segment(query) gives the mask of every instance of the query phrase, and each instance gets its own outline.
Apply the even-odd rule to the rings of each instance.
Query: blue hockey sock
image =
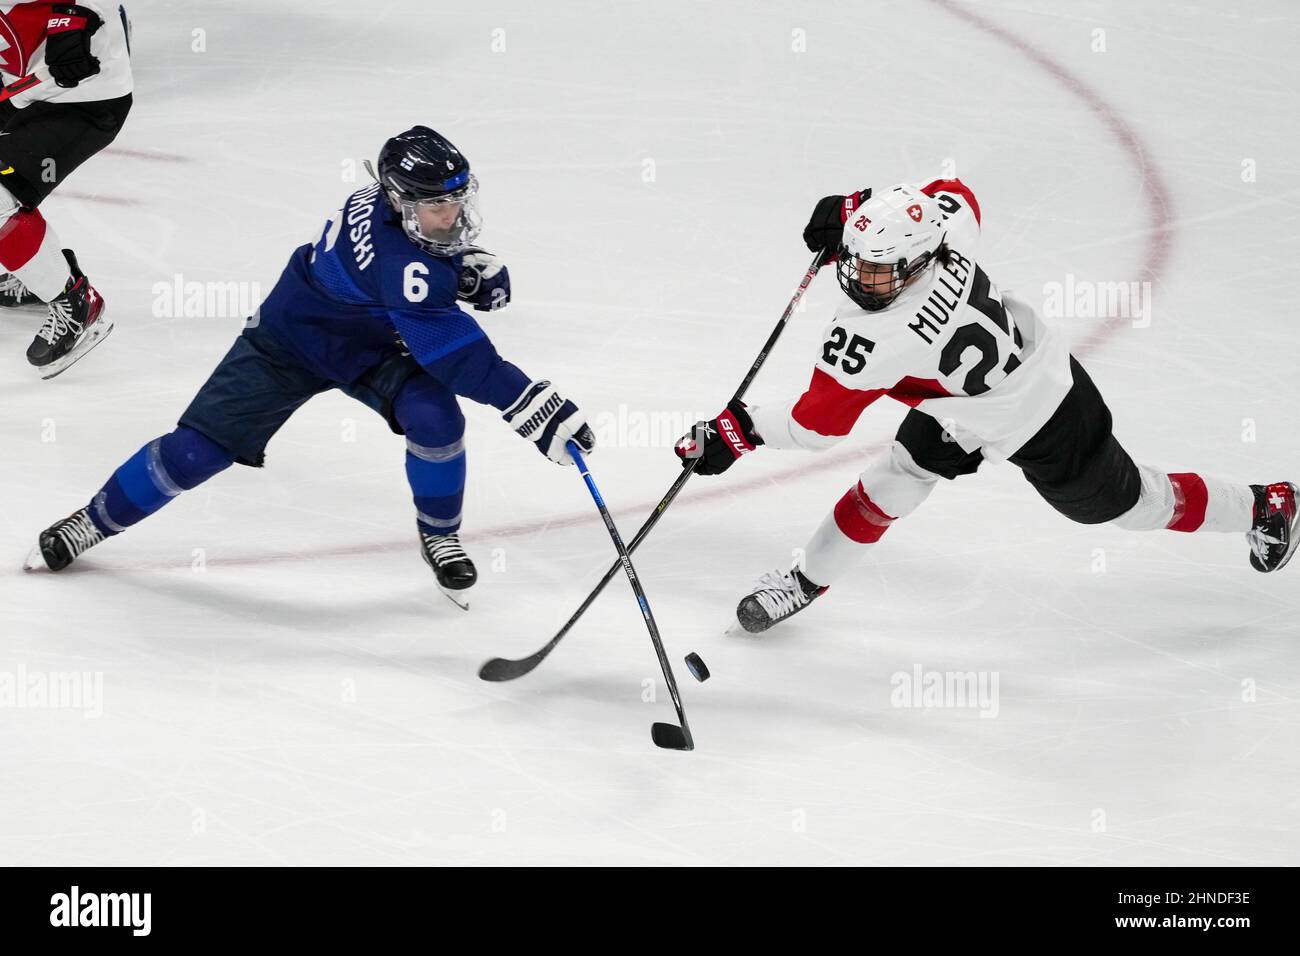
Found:
[[[462,439],[449,444],[433,447],[419,445],[408,437],[407,441],[406,470],[417,513],[417,523],[422,531],[429,534],[449,534],[459,530],[466,471],[466,461]]]
[[[93,522],[106,536],[118,533],[153,513],[182,492],[196,486],[231,465],[234,461],[228,452],[197,431],[181,426],[174,431],[148,443],[116,470],[90,503],[90,515]]]

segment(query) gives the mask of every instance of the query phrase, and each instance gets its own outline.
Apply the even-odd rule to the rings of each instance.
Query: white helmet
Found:
[[[863,309],[875,311],[885,308],[901,293],[907,281],[930,265],[942,246],[946,234],[941,211],[934,199],[910,185],[896,185],[876,194],[851,214],[845,224],[837,269],[839,282],[844,292]]]

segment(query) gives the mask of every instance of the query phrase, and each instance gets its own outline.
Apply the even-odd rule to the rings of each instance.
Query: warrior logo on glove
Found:
[[[568,440],[574,441],[584,455],[589,455],[595,448],[594,436],[582,413],[572,401],[562,397],[549,381],[533,381],[504,414],[503,418],[521,437],[533,442],[541,453],[558,464],[567,465],[575,463],[566,448]]]

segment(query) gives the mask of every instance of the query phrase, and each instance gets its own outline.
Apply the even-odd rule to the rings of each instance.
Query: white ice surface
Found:
[[[38,530],[84,503],[118,463],[172,423],[239,329],[238,318],[154,318],[154,284],[186,280],[274,282],[289,253],[353,187],[345,173],[394,132],[421,121],[446,132],[470,155],[483,184],[487,244],[509,260],[516,302],[486,322],[502,353],[573,394],[590,414],[716,412],[750,363],[809,259],[798,234],[814,199],[869,183],[927,179],[951,159],[985,207],[984,260],[995,281],[1039,303],[1046,281],[1153,279],[1152,325],[1064,319],[1115,414],[1117,434],[1141,461],[1252,482],[1300,476],[1295,384],[1300,12],[1291,3],[987,1],[956,6],[1018,37],[1036,56],[939,3],[285,2],[220,2],[136,5],[136,106],[117,145],[81,169],[43,209],[108,300],[119,327],[100,349],[56,381],[38,382],[22,356],[40,313],[0,316],[0,672],[102,672],[103,717],[68,709],[0,708],[0,863],[1008,863],[1087,864],[1298,863],[1299,568],[1268,578],[1249,570],[1242,538],[1073,526],[1040,501],[1010,465],[943,487],[814,608],[762,640],[724,635],[733,606],[758,572],[785,563],[901,417],[901,406],[871,411],[847,446],[825,456],[755,454],[722,479],[695,478],[637,558],[698,738],[694,754],[656,751],[647,729],[672,712],[627,583],[617,580],[545,666],[516,684],[486,685],[474,675],[484,658],[527,654],[563,623],[613,556],[579,476],[545,462],[485,408],[469,407],[470,478],[464,535],[483,572],[468,614],[441,598],[417,555],[399,441],[367,410],[336,394],[310,402],[273,442],[266,470],[233,469],[57,576],[18,570]],[[669,451],[629,437],[593,456],[592,469],[628,538],[677,473]],[[891,707],[891,675],[914,668],[997,673],[1000,711]],[[823,275],[755,386],[754,398],[798,392],[836,290]],[[680,663],[693,649],[715,674],[699,686]]]

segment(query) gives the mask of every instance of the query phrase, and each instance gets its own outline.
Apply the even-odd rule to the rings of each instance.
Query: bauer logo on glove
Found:
[[[694,471],[699,474],[710,475],[720,474],[729,468],[739,457],[752,451],[764,441],[754,431],[752,421],[743,402],[734,399],[724,412],[711,421],[697,423],[691,432],[679,439],[674,448],[684,467],[694,460],[700,460]]]
[[[46,24],[45,62],[51,76],[57,85],[64,88],[71,88],[99,73],[101,68],[99,59],[91,53],[91,38],[103,22],[92,8],[71,4],[55,4],[52,8],[53,15]]]

